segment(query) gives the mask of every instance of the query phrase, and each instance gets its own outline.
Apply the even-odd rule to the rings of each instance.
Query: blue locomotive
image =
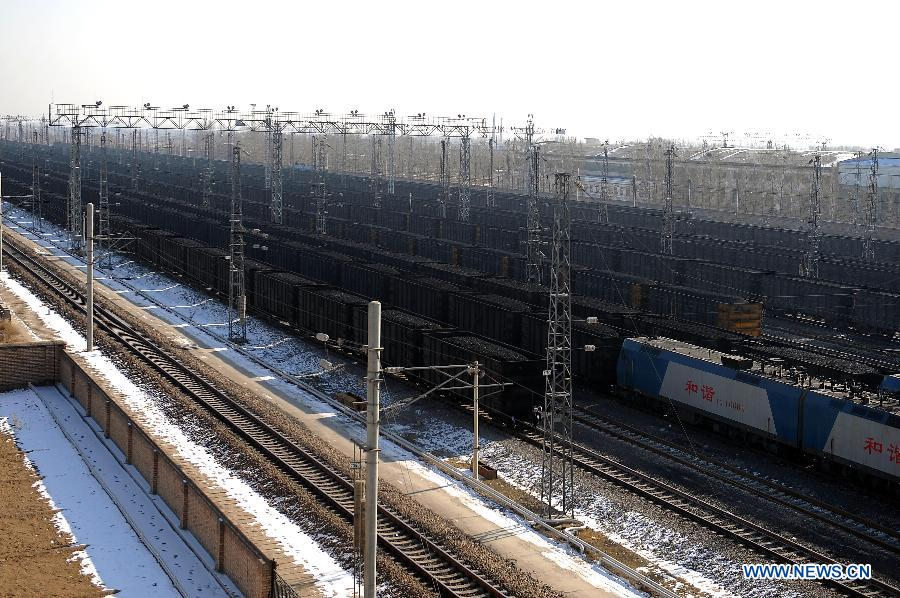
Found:
[[[848,466],[894,482],[900,482],[900,417],[896,397],[891,395],[900,384],[894,375],[885,378],[880,407],[863,404],[867,400],[880,401],[863,395],[853,396],[850,390],[807,378],[799,381],[774,366],[665,338],[630,338],[625,340],[617,364],[617,383],[623,390],[650,398],[674,403],[680,411],[689,412],[771,442],[798,450],[818,458]]]

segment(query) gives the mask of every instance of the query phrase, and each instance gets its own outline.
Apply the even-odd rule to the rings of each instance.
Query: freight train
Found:
[[[836,464],[895,482],[900,482],[900,404],[895,395],[855,393],[853,388],[833,385],[780,367],[670,339],[642,337],[625,339],[617,364],[617,386],[627,400],[641,400],[664,404],[698,422],[711,422],[753,440],[805,454],[823,463]],[[894,376],[888,376],[883,384],[895,384]]]
[[[628,303],[631,307],[722,326],[715,303],[734,303],[738,298],[764,302],[766,312],[801,316],[877,334],[893,335],[900,327],[900,240],[876,240],[876,263],[860,261],[860,238],[825,235],[821,244],[820,280],[811,280],[795,274],[806,247],[804,234],[798,231],[688,218],[678,226],[673,255],[658,254],[660,210],[609,205],[609,222],[597,222],[597,206],[576,201],[572,205],[572,236],[573,288],[578,295]],[[494,276],[522,278],[524,270],[523,246],[524,214],[521,195],[497,190],[494,207],[486,207],[482,193],[473,194],[469,222],[458,222],[452,202],[442,218],[436,199],[440,186],[423,181],[397,181],[396,195],[383,197],[381,208],[374,208],[365,176],[339,175],[340,183],[328,188],[327,236],[479,270]],[[192,159],[166,156],[139,153],[141,180],[132,181],[127,160],[110,161],[109,187],[129,190],[118,195],[121,212],[203,242],[223,246],[219,240],[195,237],[191,225],[213,220],[219,227],[227,221],[228,194],[213,192],[209,207],[203,207],[197,167]],[[284,233],[314,230],[316,198],[309,193],[317,181],[313,173],[288,168],[284,183]],[[250,227],[265,227],[270,219],[269,191],[265,189],[259,165],[243,165],[244,215]],[[58,147],[37,148],[48,173],[52,164],[62,176],[45,173],[44,192],[67,194],[68,161]],[[32,177],[30,144],[0,142],[10,177],[29,185]],[[126,203],[136,203],[155,212],[159,219],[152,223]],[[214,161],[215,181],[227,179],[227,163]],[[191,213],[191,218],[174,219],[161,213],[160,207]],[[86,197],[95,191],[95,178],[84,178]],[[549,219],[549,207],[542,202],[543,217]],[[182,230],[170,228],[180,222]]]

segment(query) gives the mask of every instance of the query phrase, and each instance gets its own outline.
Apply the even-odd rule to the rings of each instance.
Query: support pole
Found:
[[[71,132],[70,174],[69,189],[70,193],[68,211],[69,230],[71,239],[71,246],[76,252],[80,252],[82,245],[82,208],[81,159],[81,138],[83,133],[80,126],[73,126]]]
[[[489,182],[487,194],[487,207],[495,207],[494,180],[494,175],[495,171],[494,166],[494,151],[495,141],[493,135],[489,140]]]
[[[821,232],[819,224],[820,206],[821,171],[821,154],[816,153],[810,163],[812,167],[812,176],[807,218],[807,247],[803,260],[800,265],[800,275],[812,278],[819,278],[819,250],[821,238]]]
[[[470,210],[470,199],[471,167],[470,160],[471,156],[470,151],[470,138],[468,129],[461,139],[460,148],[460,179],[459,202],[457,220],[461,222],[468,222]]]
[[[99,208],[98,235],[101,241],[106,243],[107,253],[111,246],[111,244],[109,196],[107,156],[107,147],[108,141],[105,129],[101,131],[100,146],[101,162],[100,169]]]
[[[326,150],[327,146],[327,140],[324,134],[314,138],[316,161],[317,180],[316,187],[316,233],[322,235],[327,233],[326,223],[327,211],[326,184],[327,158]]]
[[[541,500],[545,503],[547,516],[552,517],[557,510],[564,515],[573,513],[573,487],[574,483],[572,409],[572,376],[571,367],[572,333],[570,261],[571,241],[570,233],[571,223],[569,204],[569,173],[558,173],[555,178],[557,194],[554,211],[550,276],[550,293],[548,327],[547,365],[545,370],[546,386],[543,413],[543,450]]]
[[[281,125],[276,121],[271,132],[271,189],[272,193],[271,204],[271,216],[273,224],[282,224],[283,212],[283,184],[282,177],[283,155],[283,137]]]
[[[539,169],[539,151],[537,146],[533,143],[534,131],[532,116],[530,114],[525,132],[525,180],[527,197],[526,208],[526,253],[527,257],[526,268],[526,278],[529,283],[536,284],[541,284],[543,271],[541,245],[541,232],[540,211],[538,203]]]
[[[472,368],[473,378],[473,405],[474,409],[473,420],[473,451],[471,467],[473,476],[476,481],[479,479],[479,454],[480,450],[479,437],[479,381],[480,375],[479,366],[479,362],[475,361]]]
[[[93,247],[94,233],[93,229],[94,211],[94,207],[93,203],[87,203],[85,211],[85,232],[86,254],[86,302],[87,306],[86,329],[86,351],[93,351],[93,332],[94,316],[93,293],[94,286],[93,273],[94,264]]]
[[[448,160],[449,138],[443,138],[441,142],[440,175],[440,183],[441,187],[439,201],[440,205],[441,217],[446,217],[447,204],[449,203],[449,181]]]
[[[878,158],[878,149],[876,148],[869,154],[872,158],[869,181],[865,214],[866,220],[866,228],[864,234],[863,260],[869,262],[875,262],[874,238],[878,219],[877,215],[878,201],[878,171],[879,167]]]
[[[232,148],[232,155],[231,178],[232,192],[230,222],[230,244],[229,271],[230,275],[228,320],[229,340],[236,342],[246,342],[246,296],[244,272],[244,231],[242,221],[242,207],[240,161],[241,146],[237,142]],[[237,325],[234,318],[238,320]]]
[[[380,411],[379,399],[381,367],[380,361],[381,343],[381,302],[371,301],[368,307],[368,331],[367,400],[367,470],[365,517],[364,592],[365,598],[376,598],[376,562],[377,526],[379,439]]]
[[[663,223],[661,239],[661,254],[673,255],[674,221],[674,185],[673,181],[674,173],[674,158],[676,155],[674,145],[665,151],[666,161],[665,192],[665,208],[663,216]]]
[[[387,191],[388,195],[393,196],[395,192],[396,164],[395,158],[396,126],[396,118],[392,109],[387,115],[388,125],[388,161],[387,168],[388,172]]]
[[[214,148],[214,132],[210,131],[204,135],[205,166],[203,176],[203,186],[202,207],[207,208],[211,207],[213,171],[213,164],[212,164]]]

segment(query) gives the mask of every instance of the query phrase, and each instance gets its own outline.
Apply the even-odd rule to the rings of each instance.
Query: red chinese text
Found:
[[[698,384],[694,382],[691,380],[687,381],[687,382],[684,390],[687,392],[696,394],[698,391]]]
[[[865,451],[870,454],[883,452],[883,443],[876,441],[872,437],[868,437],[865,441],[864,448]]]

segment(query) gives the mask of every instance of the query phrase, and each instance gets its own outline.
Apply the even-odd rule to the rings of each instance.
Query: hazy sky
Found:
[[[143,104],[221,108],[230,103],[246,109],[252,103],[303,112],[322,107],[334,113],[354,109],[373,114],[394,106],[401,115],[423,111],[432,115],[500,116],[520,122],[532,111],[540,127],[564,127],[581,136],[638,138],[650,135],[697,137],[709,132],[763,130],[781,134],[803,132],[838,143],[877,144],[889,149],[900,146],[900,120],[893,114],[898,88],[897,55],[900,2],[757,1],[546,1],[356,2],[144,0],[0,0],[0,113],[44,113],[50,101],[70,103]]]

